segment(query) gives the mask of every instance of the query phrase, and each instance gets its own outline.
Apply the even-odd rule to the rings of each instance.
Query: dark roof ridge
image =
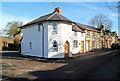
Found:
[[[77,22],[74,23],[80,27],[80,28],[85,30],[86,29],[95,30],[93,31],[98,31],[98,28],[97,28],[93,26],[88,25],[79,23]]]

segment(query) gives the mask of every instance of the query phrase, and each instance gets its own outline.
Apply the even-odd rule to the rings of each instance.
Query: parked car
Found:
[[[120,49],[120,43],[114,43],[111,45],[111,49]]]

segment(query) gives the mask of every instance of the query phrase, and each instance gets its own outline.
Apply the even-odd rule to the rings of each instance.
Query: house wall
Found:
[[[70,48],[69,57],[71,57],[73,53],[74,54],[75,54],[81,51],[81,44],[80,46],[81,41],[84,41],[84,47],[85,45],[85,33],[83,33],[83,37],[81,36],[81,32],[77,32],[77,36],[74,36],[74,31],[72,31],[72,25],[65,23],[57,22],[48,22],[48,58],[64,58],[64,45],[67,40],[69,43],[69,50]],[[52,49],[52,44],[54,40],[58,42],[58,51],[56,52],[54,52],[52,51],[53,47]],[[56,23],[58,28],[58,33],[56,34],[52,34],[52,25],[55,23]],[[73,40],[78,40],[79,44],[78,43],[78,48],[73,48]],[[85,52],[85,49],[84,50]]]
[[[82,32],[77,32],[77,36],[74,35],[74,31],[72,31],[72,43],[73,45],[73,41],[76,40],[78,41],[78,48],[74,48],[72,44],[72,52],[73,54],[80,53],[81,53],[81,41],[84,41],[84,53],[86,51],[85,48],[85,34],[84,32],[82,37]]]
[[[85,30],[86,36],[85,35],[86,39],[86,52],[92,50],[92,49],[96,49],[100,48],[100,37],[99,32],[94,31],[90,30]],[[93,43],[94,41],[94,45]]]
[[[40,31],[38,31],[38,24],[34,24],[36,25],[32,25],[24,29],[23,30],[23,38],[21,42],[21,53],[25,55],[35,56],[40,57],[47,57],[48,49],[47,51],[48,46],[47,42],[48,44],[47,40],[48,42],[47,38],[48,40],[47,36],[48,38],[47,27],[44,27],[45,32],[44,30],[45,39],[44,37],[44,40],[46,41],[43,42],[43,37],[42,39],[43,33],[43,28],[41,25],[40,27]],[[30,41],[32,44],[32,49],[30,49]],[[42,24],[45,26],[46,26],[46,24]],[[43,44],[44,42],[44,47],[43,49]]]
[[[84,32],[82,37],[81,34],[81,32],[77,32],[77,36],[74,36],[74,31],[72,31],[72,25],[67,23],[55,22],[47,22],[43,23],[43,27],[41,24],[40,29],[40,31],[38,31],[38,24],[32,25],[23,29],[23,38],[21,42],[21,50],[22,54],[27,55],[40,57],[49,58],[64,58],[64,45],[67,40],[69,43],[69,57],[71,57],[73,52],[73,54],[75,54],[80,52],[81,50],[81,44],[80,46],[81,41],[84,41],[84,48],[85,46],[85,34]],[[57,52],[53,52],[52,49],[53,41],[56,40],[58,44],[58,50]],[[58,28],[58,33],[56,34],[52,34],[52,27],[53,23],[56,23]],[[73,48],[73,40],[78,40],[78,48]],[[32,44],[32,49],[30,49],[30,41]],[[44,31],[44,42],[43,39],[43,29]],[[43,46],[44,43],[44,48]],[[85,53],[85,48],[84,51]],[[44,26],[44,30],[43,28]],[[68,31],[65,31],[66,30]]]
[[[71,58],[72,54],[72,47],[71,49],[72,45],[71,43],[72,31],[72,25],[64,23],[59,22],[49,22],[48,25],[48,58],[64,58],[64,44],[67,40],[69,42],[70,50],[69,55]],[[58,46],[58,50],[59,51],[55,52],[52,51],[53,47],[52,47],[54,39],[56,42],[57,40]],[[57,34],[52,34],[52,25],[55,23],[56,23],[58,28],[58,30]]]

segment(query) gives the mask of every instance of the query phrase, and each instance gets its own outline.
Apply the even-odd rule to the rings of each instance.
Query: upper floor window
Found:
[[[74,30],[74,35],[77,36],[77,32],[75,31]]]
[[[88,30],[87,32],[87,36],[90,36],[90,32]]]
[[[51,26],[53,26],[53,34],[57,34],[58,30],[57,32],[57,24],[55,23]]]
[[[76,48],[78,47],[78,42],[79,41],[75,40],[73,42],[73,47]]]
[[[58,46],[57,41],[53,41],[53,47],[52,51],[55,52],[59,51],[58,50]]]
[[[83,33],[81,33],[82,38],[83,37]]]

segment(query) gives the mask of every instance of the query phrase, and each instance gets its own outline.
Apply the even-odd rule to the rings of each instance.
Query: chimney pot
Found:
[[[62,14],[62,10],[61,12],[60,7],[56,7],[58,8],[55,8],[54,12],[59,12],[57,13]]]

